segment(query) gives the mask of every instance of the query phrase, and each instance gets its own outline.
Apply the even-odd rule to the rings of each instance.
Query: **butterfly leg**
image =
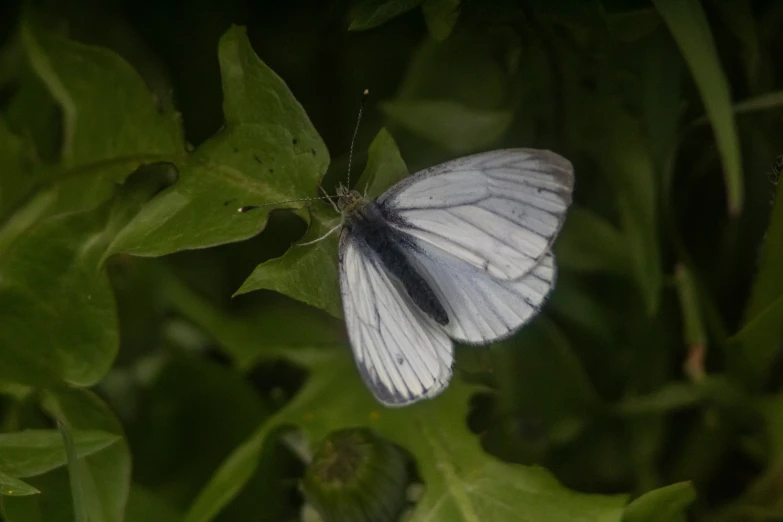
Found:
[[[319,189],[324,193],[325,197],[331,204],[335,210],[339,215],[340,211],[339,208],[328,193],[326,193],[325,189],[321,186],[319,184]]]
[[[297,245],[295,246],[303,246],[313,244],[322,240],[326,238],[333,233],[342,226],[342,223],[340,223],[334,227],[327,232],[327,233],[320,237],[314,240],[308,242],[295,244]]]

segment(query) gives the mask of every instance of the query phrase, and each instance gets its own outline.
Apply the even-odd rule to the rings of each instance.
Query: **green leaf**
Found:
[[[209,521],[241,492],[258,466],[268,437],[277,430],[293,425],[302,428],[311,447],[332,431],[347,427],[367,427],[412,452],[427,488],[419,502],[413,520],[518,520],[519,513],[526,513],[526,520],[575,520],[574,513],[588,520],[619,521],[623,498],[583,495],[565,490],[546,472],[540,469],[505,464],[484,453],[477,437],[470,432],[465,424],[470,396],[477,390],[455,380],[442,396],[404,408],[387,410],[377,402],[363,383],[348,350],[314,347],[309,350],[289,350],[292,359],[305,366],[310,374],[305,386],[290,402],[229,455],[190,507],[185,522]],[[218,344],[226,346],[237,342],[239,336],[224,324],[208,331]],[[580,398],[590,400],[589,385],[585,389],[579,369],[567,368]],[[573,362],[567,354],[557,353],[555,359],[568,365]],[[238,320],[232,329],[240,330]]]
[[[40,491],[27,483],[0,471],[0,495],[15,496],[22,496],[38,494],[41,492]]]
[[[513,73],[520,49],[518,41],[512,38],[488,38],[486,34],[471,30],[457,32],[444,42],[425,41],[416,52],[394,99],[381,103],[380,108],[388,120],[387,124],[397,136],[397,126],[422,139],[421,147],[429,151],[420,155],[428,162],[484,149],[496,144],[511,125],[517,104],[515,94],[518,88]]]
[[[49,384],[61,379],[74,384],[89,385],[96,383],[109,369],[118,349],[117,321],[113,295],[107,277],[99,271],[99,261],[102,254],[99,242],[107,217],[106,207],[98,210],[64,216],[41,224],[17,240],[0,257],[3,276],[0,286],[0,321],[4,326],[0,331],[0,346],[6,347],[3,363],[0,367],[0,378],[26,384]]]
[[[632,43],[648,36],[654,32],[661,23],[660,15],[653,9],[649,7],[605,14],[606,25],[613,37],[617,40],[624,43]]]
[[[555,324],[543,316],[539,316],[512,338],[492,348],[493,372],[500,392],[498,398],[499,408],[505,412],[520,412],[526,416],[540,420],[552,440],[561,443],[574,438],[580,432],[585,419],[591,410],[600,404],[600,399],[569,340]]]
[[[364,192],[366,186],[366,194],[372,198],[378,197],[386,190],[409,175],[407,167],[391,134],[386,129],[382,128],[369,147],[368,160],[364,171],[356,185],[357,189]]]
[[[749,386],[755,388],[763,386],[767,379],[772,365],[780,350],[783,331],[783,278],[780,267],[783,262],[783,189],[783,183],[778,183],[776,189],[775,202],[762,248],[760,263],[753,284],[750,299],[746,307],[744,321],[741,329],[729,339],[726,348],[732,370]]]
[[[273,290],[326,311],[335,317],[342,317],[337,264],[338,255],[337,234],[333,234],[311,245],[293,245],[283,256],[260,264],[256,268],[237,291],[235,295],[262,289]],[[340,218],[334,218],[330,221],[325,221],[328,210],[324,204],[314,204],[310,226],[307,234],[302,238],[304,242],[312,241],[321,237],[340,224]]]
[[[742,211],[744,194],[741,156],[736,126],[732,110],[732,103],[728,81],[722,70],[708,21],[699,0],[654,0],[654,5],[666,23],[686,60],[702,97],[707,115],[712,123],[723,164],[729,215],[736,216]]]
[[[81,44],[34,29],[28,21],[21,25],[20,35],[30,67],[63,110],[63,137],[58,166],[47,167],[42,179],[32,172],[33,185],[45,178],[55,185],[46,185],[7,219],[0,231],[0,266],[4,274],[0,286],[0,320],[5,325],[0,334],[0,345],[8,348],[0,376],[21,383],[48,385],[62,379],[77,385],[94,385],[108,370],[118,350],[117,320],[113,296],[107,278],[98,269],[108,243],[117,229],[137,208],[132,200],[97,206],[116,191],[115,184],[143,164],[179,156],[184,147],[176,113],[157,111],[153,97],[135,71],[123,60],[110,51]],[[11,174],[22,179],[27,173],[17,169]],[[24,185],[16,196],[23,195],[32,185]],[[85,212],[72,212],[84,208],[93,209]]]
[[[114,183],[121,181],[142,164],[179,159],[185,151],[178,113],[172,111],[158,112],[153,97],[141,78],[131,66],[116,54],[106,49],[86,45],[35,29],[29,21],[21,26],[21,35],[30,65],[61,108],[63,129],[59,164],[54,178],[59,179],[59,195],[63,211],[93,207],[111,195]]]
[[[211,476],[215,469],[230,451],[249,436],[273,411],[271,400],[254,389],[246,375],[196,354],[174,352],[146,385],[137,407],[139,412],[127,427],[129,443],[133,449],[134,477],[143,485],[152,487],[167,500],[177,506],[187,505]],[[193,435],[193,426],[198,426],[198,436]]]
[[[111,411],[102,401],[89,391],[74,389],[59,389],[46,394],[44,401],[44,406],[77,430],[88,429],[98,429],[110,432],[120,437],[119,443],[107,448],[103,451],[86,457],[84,461],[89,486],[88,493],[92,505],[90,522],[112,522],[122,519],[130,485],[130,455],[127,445],[122,437],[122,427]]]
[[[429,33],[435,41],[442,41],[449,37],[456,23],[460,13],[460,0],[426,0],[423,5],[422,9]]]
[[[761,112],[783,108],[783,91],[773,91],[751,97],[738,102],[732,106],[735,115],[740,115]],[[709,123],[708,116],[702,116],[693,121],[690,125],[695,126]]]
[[[182,518],[182,514],[174,507],[167,502],[157,493],[137,485],[134,485],[131,490],[125,515],[125,522],[179,522]]]
[[[669,382],[648,395],[631,396],[624,399],[613,408],[618,414],[643,415],[666,412],[695,406],[702,402],[704,398],[703,391],[697,385],[681,382]]]
[[[633,501],[628,505],[623,513],[622,522],[661,522],[665,521],[676,522],[683,522],[687,521],[685,510],[696,498],[696,493],[693,486],[690,482],[679,482],[646,493]]]
[[[569,128],[572,142],[592,157],[612,188],[616,198],[624,249],[629,260],[628,268],[641,293],[648,315],[652,316],[658,308],[663,277],[662,273],[658,235],[657,172],[655,160],[639,123],[622,106],[618,99],[606,96],[589,94],[578,91],[578,102],[571,106],[576,116],[576,124]],[[601,226],[601,236],[610,241],[609,257],[613,264],[620,262],[616,236],[613,240],[606,226]],[[593,225],[597,225],[596,220],[590,220]],[[579,226],[575,223],[569,226]]]
[[[420,5],[425,0],[365,0],[357,5],[353,14],[353,18],[349,28],[352,31],[362,31],[376,27]]]
[[[721,521],[757,520],[754,518],[742,517],[743,511],[762,513],[767,509],[775,509],[780,512],[779,495],[780,475],[783,464],[783,394],[761,396],[754,404],[764,418],[765,470],[757,476],[742,495],[739,501],[732,506],[728,506],[722,510],[724,516],[715,518]],[[758,520],[764,519],[759,515]]]
[[[560,268],[588,272],[602,271],[622,275],[629,274],[629,258],[625,240],[622,233],[612,224],[594,213],[578,205],[572,205],[568,212],[567,218],[562,231],[556,243],[556,254]]]
[[[272,424],[268,421],[251,437],[236,448],[222,464],[190,507],[182,522],[206,522],[211,520],[234,498],[238,495],[242,488],[250,479],[259,463],[264,442],[271,429]]]
[[[42,474],[66,464],[66,455],[61,434],[56,430],[24,430],[24,431],[0,434],[0,468],[4,473],[14,477],[28,477]],[[75,431],[73,441],[77,457],[84,457],[97,452],[117,442],[121,438],[109,432],[96,430]]]
[[[70,488],[71,490],[75,522],[87,522],[92,518],[94,519],[92,514],[97,513],[97,503],[94,494],[89,494],[94,492],[94,484],[90,484],[90,478],[83,462],[77,457],[72,434],[69,426],[64,422],[58,420],[58,425],[60,430],[67,456]]]
[[[122,520],[129,487],[130,475],[130,457],[127,446],[122,439],[121,426],[108,408],[92,392],[76,389],[60,388],[43,393],[43,407],[54,417],[68,423],[73,429],[77,456],[86,468],[85,482],[90,485],[86,490],[92,506],[90,522],[112,522]],[[32,478],[28,481],[41,491],[41,495],[18,498],[6,497],[3,502],[4,516],[10,522],[20,522],[73,520],[73,506],[67,470],[62,467]],[[94,453],[81,455],[79,451],[80,431],[111,433],[113,443]],[[66,462],[60,434],[54,432],[62,452],[61,462]]]
[[[4,275],[0,283],[0,321],[4,326],[0,331],[0,346],[5,346],[4,362],[0,367],[0,378],[17,383],[47,385],[63,380],[76,385],[92,385],[99,381],[109,369],[118,350],[118,329],[114,297],[107,277],[101,267],[107,245],[117,232],[159,186],[162,171],[148,166],[118,189],[116,199],[93,210],[52,217],[44,220],[14,241],[13,237],[5,238],[0,232],[0,242],[8,242],[0,253],[0,267]],[[17,229],[29,226],[32,219],[27,219]]]
[[[27,58],[23,40],[19,37],[15,43],[18,54],[15,67],[19,72],[18,78],[19,88],[11,97],[4,115],[10,130],[24,141],[31,151],[31,167],[43,167],[50,166],[58,161],[61,154],[62,132],[62,111],[44,83],[32,67]],[[50,172],[45,168],[35,168],[32,181],[36,183],[46,179]],[[17,179],[17,183],[24,180]]]
[[[675,282],[681,310],[682,320],[684,327],[684,344],[687,348],[688,354],[684,367],[686,374],[696,383],[705,377],[704,361],[707,347],[707,337],[700,297],[693,272],[684,264],[680,263],[675,268]]]
[[[35,183],[36,178],[27,171],[32,159],[32,154],[20,137],[13,133],[4,120],[0,117],[0,141],[3,145],[0,149],[0,220],[10,211]]]
[[[282,256],[259,265],[242,285],[235,295],[262,289],[273,290],[326,311],[335,317],[342,318],[337,264],[338,254],[338,234],[334,233],[330,236],[311,245],[295,245]],[[385,129],[380,131],[371,145],[365,170],[360,177],[357,186],[359,191],[368,186],[368,195],[373,196],[382,192],[392,184],[407,176],[407,170],[394,140]],[[312,202],[310,228],[301,242],[305,243],[319,238],[340,224],[340,217],[335,217],[332,207],[320,202]]]
[[[558,317],[580,327],[587,333],[607,344],[611,343],[618,324],[625,319],[618,316],[615,311],[606,306],[603,301],[605,297],[598,294],[589,284],[585,284],[585,278],[578,274],[566,270],[562,270],[558,273],[556,287],[547,303],[547,307],[554,311]],[[560,261],[556,253],[556,258]]]
[[[726,28],[730,30],[740,45],[742,61],[746,68],[746,76],[748,84],[753,85],[757,83],[758,73],[761,63],[760,37],[752,5],[742,0],[725,0],[711,3],[722,18]]]
[[[344,343],[343,325],[321,312],[289,300],[255,307],[248,313],[255,318],[252,322],[221,312],[201,297],[171,277],[166,288],[166,293],[175,308],[185,317],[221,338],[220,348],[232,359],[235,366],[242,371],[247,371],[260,361],[283,357],[303,363],[309,358],[305,353],[311,350],[336,346]],[[301,324],[307,324],[307,328],[301,328]]]
[[[472,108],[454,101],[442,100],[397,100],[383,103],[380,108],[392,122],[427,140],[440,146],[452,153],[462,154],[488,147],[499,139],[508,129],[514,116],[510,109],[493,110]]]
[[[769,365],[773,363],[780,349],[780,340],[783,333],[783,294],[776,300],[746,323],[741,330],[731,337],[728,341],[726,349],[733,363],[747,379],[765,379],[769,371]]]
[[[219,59],[223,82],[225,125],[221,131],[203,144],[179,166],[179,181],[150,202],[119,234],[108,251],[148,256],[158,256],[185,249],[200,248],[246,239],[258,233],[265,226],[270,210],[302,207],[303,203],[276,203],[312,195],[329,162],[328,151],[304,111],[280,78],[260,60],[251,47],[244,28],[234,26],[219,40]],[[277,204],[249,213],[237,213],[239,207],[253,204]]]
[[[266,437],[276,426],[297,425],[303,429],[311,446],[332,431],[346,426],[367,427],[412,452],[426,488],[410,520],[414,521],[433,520],[467,521],[488,520],[556,520],[565,522],[583,520],[620,521],[624,496],[585,495],[566,490],[543,469],[503,463],[483,451],[477,438],[465,426],[469,398],[475,390],[456,381],[438,398],[401,409],[385,409],[376,402],[359,377],[353,362],[345,352],[333,352],[310,366],[311,376],[303,390],[271,421],[263,426],[228,458],[188,511],[186,522],[208,521],[240,490],[256,465]]]

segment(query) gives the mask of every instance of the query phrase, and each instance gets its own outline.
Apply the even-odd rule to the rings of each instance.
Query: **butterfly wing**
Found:
[[[506,280],[494,278],[481,269],[432,245],[418,241],[408,251],[413,266],[430,285],[449,317],[449,323],[444,327],[450,338],[469,344],[484,344],[510,336],[538,312],[554,286],[556,274],[553,255],[549,252],[545,253],[540,262],[527,274],[516,280]]]
[[[357,366],[364,381],[379,401],[389,406],[402,406],[440,393],[447,385],[451,377],[453,359],[452,344],[445,331],[419,310],[391,279],[378,256],[345,228],[340,237],[340,279],[343,307],[348,334]]]
[[[538,265],[547,252],[560,229],[570,202],[573,185],[573,168],[569,161],[553,152],[531,149],[503,149],[449,161],[410,176],[390,189],[378,199],[379,209],[390,224],[399,230],[412,236],[423,245],[432,245],[482,270],[495,279],[515,280],[523,277]]]

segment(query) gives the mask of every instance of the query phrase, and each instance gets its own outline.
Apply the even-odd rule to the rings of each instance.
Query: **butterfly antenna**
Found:
[[[288,203],[297,202],[319,200],[325,199],[329,199],[328,195],[323,197],[314,197],[295,199],[271,203],[260,205],[255,205],[245,206],[238,208],[238,213],[243,213],[262,208],[269,206],[273,206],[280,205]]]
[[[365,89],[362,94],[357,120],[350,146],[349,153],[347,181],[347,186],[350,186],[350,175],[353,155],[355,142],[357,137],[363,111],[366,100],[369,95],[369,90]],[[269,206],[281,205],[288,203],[307,201],[328,199],[334,208],[339,211],[332,198],[327,194],[322,197],[315,197],[295,199],[259,205],[244,206],[237,209],[239,213],[244,213]],[[323,191],[323,187],[319,187]]]
[[[363,92],[358,113],[357,122],[354,131],[350,146],[349,153],[348,168],[347,181],[347,185],[350,189],[350,178],[351,168],[355,142],[357,137],[362,115],[363,110],[366,100],[369,95],[369,90],[365,89]]]

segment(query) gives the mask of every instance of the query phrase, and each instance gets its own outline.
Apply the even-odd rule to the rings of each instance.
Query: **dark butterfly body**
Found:
[[[399,217],[375,202],[362,198],[354,191],[350,197],[361,198],[362,202],[356,205],[351,212],[344,214],[342,234],[352,235],[357,248],[374,253],[388,273],[395,277],[397,284],[402,286],[415,305],[423,312],[441,325],[446,325],[449,321],[448,315],[429,284],[414,268],[405,252],[417,247],[410,237],[390,226],[388,222],[399,221]]]

